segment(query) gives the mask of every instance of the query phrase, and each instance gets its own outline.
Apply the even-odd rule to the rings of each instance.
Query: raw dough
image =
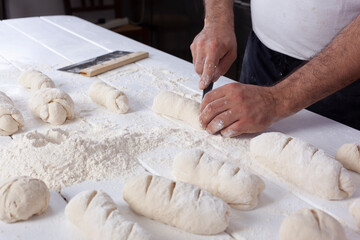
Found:
[[[342,163],[345,168],[354,171],[358,173],[360,173],[360,155],[359,151],[360,145],[353,143],[349,143],[351,144],[345,144],[341,146],[338,150],[336,154],[335,159]]]
[[[104,239],[109,240],[144,240],[151,239],[151,236],[136,223],[125,219],[121,215],[117,207],[117,206],[109,195],[102,191],[90,190],[88,191],[84,191],[76,195],[67,205],[65,209],[65,214],[67,218],[90,238],[96,240]]]
[[[0,135],[3,136],[7,136],[12,134],[18,131],[24,124],[24,120],[22,115],[19,111],[19,110],[14,107],[14,104],[10,98],[4,93],[0,91]]]
[[[201,150],[194,149],[178,154],[175,158],[173,164],[173,169],[172,173],[176,180],[190,183],[196,185],[214,195],[222,199],[232,207],[242,210],[249,210],[254,208],[257,204],[259,194],[264,190],[265,186],[264,182],[259,177],[244,170],[230,163],[218,160],[212,158]]]
[[[280,230],[280,239],[283,240],[346,240],[346,236],[342,227],[339,222],[329,215],[322,211],[318,209],[302,209],[291,215],[285,218],[281,225]]]
[[[27,70],[23,72],[22,73],[18,80],[20,85],[25,88],[29,89],[33,92],[43,88],[54,88],[55,86],[54,82],[46,75],[36,70]]]
[[[202,129],[200,123],[199,119],[200,109],[200,103],[177,94],[169,91],[164,91],[157,95],[154,99],[152,109],[156,114],[164,115],[183,121],[189,124],[196,129]]]
[[[43,181],[29,177],[25,176],[11,178],[0,184],[0,219],[5,222],[10,223],[16,222],[21,220],[25,220],[29,219],[32,215],[39,215],[45,212],[47,208],[49,203],[50,195],[49,191],[46,185]]]
[[[349,209],[350,214],[353,216],[356,221],[357,224],[360,229],[360,198],[357,199],[355,199],[350,206]]]
[[[253,157],[263,166],[283,179],[308,192],[319,196],[329,200],[338,200],[350,197],[354,191],[354,187],[349,172],[337,161],[328,155],[323,151],[299,139],[291,137],[281,133],[275,132],[261,134],[250,141],[250,150]]]
[[[176,182],[159,176],[143,174],[127,181],[123,189],[123,196],[125,201],[130,205],[131,209],[137,213],[147,217],[173,226],[195,234],[202,234],[206,235],[215,234],[222,232],[226,229],[229,223],[229,213],[230,209],[228,205],[220,199],[197,187],[197,186],[182,182]]]
[[[72,119],[74,116],[74,103],[70,96],[61,90],[56,88],[44,88],[36,91],[30,100],[30,108],[34,115],[40,118],[44,121],[54,125],[60,125],[64,123],[68,119]]]
[[[124,93],[113,87],[101,81],[97,81],[99,82],[95,82],[90,86],[89,91],[89,95],[92,100],[96,103],[101,105],[105,107],[111,111],[117,113],[125,113],[128,111],[129,107],[129,102],[127,97]]]

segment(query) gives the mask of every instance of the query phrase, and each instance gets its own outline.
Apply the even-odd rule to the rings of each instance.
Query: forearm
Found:
[[[352,22],[322,51],[315,57],[288,77],[271,88],[277,106],[277,116],[280,118],[286,117],[320,100],[345,87],[360,78],[360,15]]]
[[[233,21],[234,23],[233,14],[233,0],[204,0],[205,10],[205,17],[204,22],[205,20],[205,25],[214,23],[221,24],[229,25],[233,27]]]

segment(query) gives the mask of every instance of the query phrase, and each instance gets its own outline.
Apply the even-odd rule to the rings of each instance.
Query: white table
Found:
[[[0,22],[0,90],[5,92],[19,105],[27,124],[21,133],[13,135],[15,137],[22,133],[46,127],[47,125],[33,118],[23,98],[28,94],[18,85],[16,80],[21,71],[31,67],[37,68],[54,79],[55,83],[74,98],[75,103],[86,96],[87,88],[93,80],[57,71],[58,68],[116,50],[137,51],[146,51],[150,52],[150,58],[141,61],[141,66],[145,68],[155,67],[182,77],[181,81],[173,80],[173,88],[195,94],[201,94],[197,87],[199,77],[194,72],[192,64],[160,51],[104,29],[78,18],[69,16],[51,16],[8,20]],[[291,192],[286,185],[265,176],[266,189],[256,210],[247,212],[234,211],[230,225],[226,233],[218,235],[213,239],[278,239],[277,235],[279,226],[284,216],[284,212],[289,214],[295,209],[306,207],[318,207],[328,212],[342,222],[346,230],[349,239],[360,239],[360,234],[355,232],[356,227],[353,220],[347,211],[347,207],[354,198],[360,196],[360,177],[353,173],[357,189],[355,195],[350,199],[344,201],[334,202],[325,201],[315,197]],[[360,132],[348,127],[305,110],[298,113],[273,125],[268,131],[279,131],[305,140],[333,155],[342,144],[349,142],[359,142]],[[59,239],[86,239],[68,223],[63,212],[66,203],[57,192],[52,192],[52,199],[49,212],[43,216],[33,218],[29,221],[10,225],[0,223],[0,239]],[[154,87],[146,78],[139,82],[135,81],[126,85],[130,99],[134,99],[131,107],[134,112],[139,111],[149,116],[153,96],[160,90],[161,86]],[[160,239],[165,239],[171,236],[175,239],[210,239],[202,236],[193,236],[175,229],[135,215],[129,212],[129,216],[147,228]],[[63,190],[62,194],[69,199],[82,189],[101,188],[111,193],[122,189],[121,179],[117,183],[118,188],[114,189],[114,180],[91,183],[84,183]],[[162,175],[169,176],[169,170],[166,166],[160,169],[155,166],[148,166],[154,171]],[[105,82],[111,81],[117,70],[98,76]],[[232,82],[228,79],[223,77],[214,85],[216,87]],[[126,205],[121,198],[117,197],[115,201],[119,204]],[[1,137],[0,142],[12,141],[9,137]],[[109,121],[117,121],[117,119],[109,115]],[[87,118],[84,114],[78,118]],[[279,211],[274,211],[274,205]],[[138,95],[139,92],[148,94]]]

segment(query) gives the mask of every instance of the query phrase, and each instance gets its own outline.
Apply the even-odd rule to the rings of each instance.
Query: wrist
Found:
[[[284,88],[283,88],[277,84],[268,88],[270,96],[271,96],[271,101],[273,105],[274,113],[275,113],[274,122],[278,121],[293,114],[290,110],[291,108],[289,102],[290,104],[290,99],[286,92]]]

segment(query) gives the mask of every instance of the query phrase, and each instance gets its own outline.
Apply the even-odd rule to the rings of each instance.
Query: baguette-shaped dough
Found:
[[[99,240],[103,239],[110,240],[144,240],[151,239],[151,236],[137,224],[122,217],[120,212],[111,197],[106,193],[102,191],[91,190],[89,191],[84,191],[76,195],[67,205],[65,209],[65,214],[67,218],[90,238],[94,240]]]
[[[153,111],[158,114],[167,116],[183,121],[191,126],[196,129],[202,129],[200,123],[199,119],[200,109],[200,103],[177,94],[169,91],[164,91],[157,95],[154,99],[152,107]]]
[[[14,107],[14,104],[10,98],[4,93],[0,91],[0,135],[3,136],[7,136],[12,134],[18,131],[24,124],[24,120],[22,115],[19,111],[19,110]]]
[[[226,229],[229,223],[229,214],[230,208],[225,202],[194,185],[182,182],[176,182],[159,176],[142,174],[127,181],[123,189],[123,196],[125,201],[130,205],[131,209],[137,213],[147,217],[176,227],[192,233],[208,235],[215,234],[222,232]]]
[[[23,72],[22,73],[18,80],[20,85],[25,88],[29,89],[33,92],[43,88],[54,88],[55,86],[54,82],[46,75],[36,70],[27,70]]]
[[[0,219],[5,222],[10,223],[16,222],[21,220],[25,220],[29,219],[32,215],[39,215],[45,212],[48,207],[50,196],[49,190],[44,182],[40,180],[25,176],[11,178],[0,184]]]
[[[319,196],[329,200],[338,200],[350,197],[354,191],[354,186],[348,171],[337,161],[328,155],[323,151],[297,138],[293,138],[284,134],[276,132],[264,133],[254,138],[250,142],[250,150],[253,157],[262,165],[283,179],[308,192]]]
[[[264,190],[265,186],[264,182],[259,177],[244,170],[232,164],[212,158],[201,150],[193,149],[178,154],[175,158],[173,164],[173,169],[172,173],[176,180],[190,183],[198,186],[203,189],[227,202],[232,207],[242,210],[249,210],[254,208],[257,204],[259,194]]]
[[[105,107],[111,111],[117,113],[125,113],[128,111],[129,107],[129,101],[127,97],[124,93],[113,87],[101,81],[97,81],[99,82],[95,82],[90,86],[89,91],[89,95],[92,100],[96,103],[101,105]]]
[[[360,145],[353,143],[349,143],[341,146],[338,150],[336,154],[335,159],[342,163],[345,168],[354,171],[358,173],[360,173],[360,153],[359,151]]]
[[[68,119],[73,119],[74,115],[74,103],[70,96],[66,93],[59,89],[55,88],[46,88],[36,91],[30,100],[30,108],[34,115],[40,118],[44,121],[54,125],[60,125],[64,123]]]
[[[356,222],[358,227],[360,228],[360,198],[358,198],[354,200],[349,207],[349,211],[351,215],[352,215]]]
[[[346,240],[346,236],[343,228],[338,221],[329,215],[322,211],[318,209],[301,209],[295,213],[285,218],[281,225],[280,230],[280,240],[342,240]]]

